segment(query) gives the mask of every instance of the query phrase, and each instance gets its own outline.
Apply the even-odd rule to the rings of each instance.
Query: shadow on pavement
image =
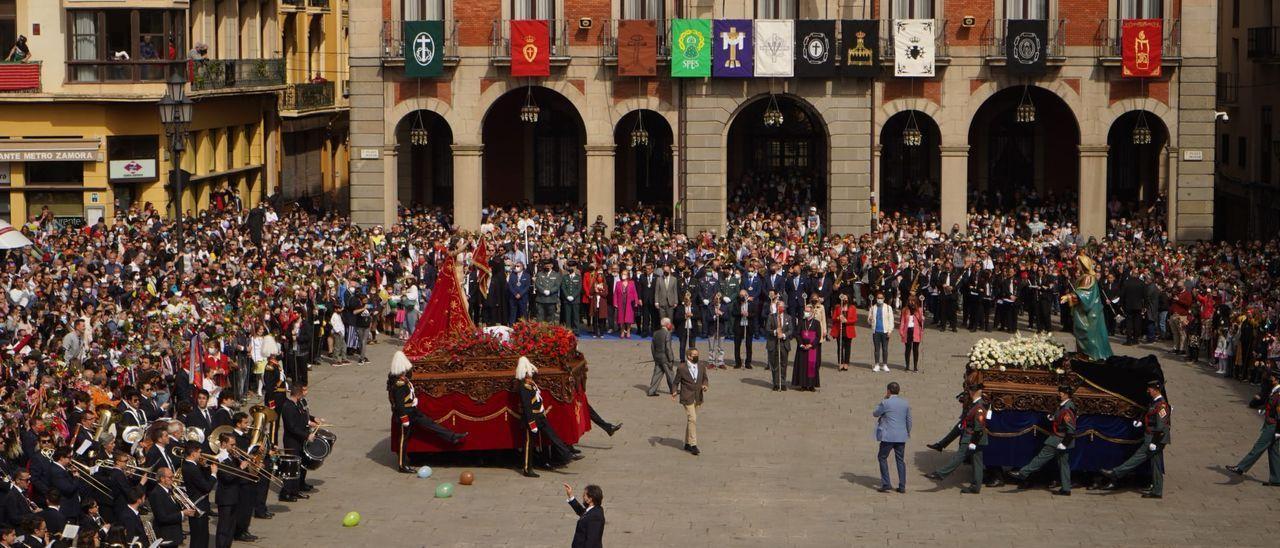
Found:
[[[852,472],[843,472],[841,478],[849,482],[849,483],[862,486],[872,490],[877,490],[880,486],[880,478],[876,477],[859,475]]]

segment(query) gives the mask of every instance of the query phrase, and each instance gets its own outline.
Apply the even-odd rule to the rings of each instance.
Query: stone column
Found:
[[[962,231],[967,231],[967,198],[969,146],[940,146],[941,164],[940,231],[948,233],[953,225],[958,225]]]
[[[1167,158],[1162,159],[1167,165],[1166,204],[1166,229],[1172,242],[1177,243],[1179,238],[1176,228],[1176,217],[1178,198],[1178,191],[1177,193],[1179,151],[1178,147],[1167,147]]]
[[[481,222],[481,214],[483,195],[482,175],[483,155],[483,144],[453,144],[453,200],[454,222],[460,229],[474,231],[479,229]]]
[[[612,230],[614,226],[615,194],[614,168],[615,152],[615,144],[587,144],[585,148],[587,163],[587,206],[586,227],[594,223],[597,216],[602,216],[605,224]]]
[[[1100,240],[1106,236],[1107,212],[1107,171],[1108,145],[1079,145],[1079,233],[1087,240],[1090,236]]]
[[[671,181],[672,189],[672,203],[671,201],[672,223],[671,228],[674,234],[682,225],[681,216],[681,211],[679,211],[680,197],[680,167],[679,148],[674,142],[670,147],[672,171],[672,177]]]
[[[387,228],[392,226],[397,222],[398,208],[398,145],[392,144],[384,147],[382,152],[383,166],[383,190],[382,225]]]

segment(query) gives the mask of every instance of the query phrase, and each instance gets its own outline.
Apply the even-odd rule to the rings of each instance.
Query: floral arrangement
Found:
[[[968,367],[972,369],[1003,371],[1007,369],[1036,370],[1053,371],[1060,374],[1065,371],[1056,367],[1065,355],[1065,348],[1046,333],[1024,336],[1019,333],[1012,338],[1004,341],[999,341],[989,338],[983,338],[976,342],[968,354]]]
[[[505,343],[500,336],[482,331],[470,332],[456,332],[449,336],[437,350],[436,355],[460,358],[513,356],[529,356],[537,362],[558,361],[576,351],[577,342],[575,334],[561,326],[544,322],[522,321],[514,326]]]

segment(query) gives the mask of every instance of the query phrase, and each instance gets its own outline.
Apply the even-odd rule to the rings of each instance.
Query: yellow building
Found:
[[[46,208],[66,223],[109,221],[118,209],[148,203],[171,215],[175,198],[169,190],[171,163],[156,103],[163,97],[166,78],[175,71],[186,77],[195,112],[179,167],[188,174],[181,207],[189,213],[207,207],[217,189],[232,188],[247,206],[282,192],[284,198],[341,196],[346,184],[346,62],[345,9],[331,9],[329,0],[0,0],[0,46],[7,55],[20,36],[25,37],[27,59],[0,63],[0,217],[18,224]]]

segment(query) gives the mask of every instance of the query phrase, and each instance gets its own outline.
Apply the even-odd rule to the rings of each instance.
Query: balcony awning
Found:
[[[0,140],[0,162],[30,162],[63,161],[98,162],[103,160],[100,138],[77,139],[73,138],[59,138],[57,139],[26,139]]]

